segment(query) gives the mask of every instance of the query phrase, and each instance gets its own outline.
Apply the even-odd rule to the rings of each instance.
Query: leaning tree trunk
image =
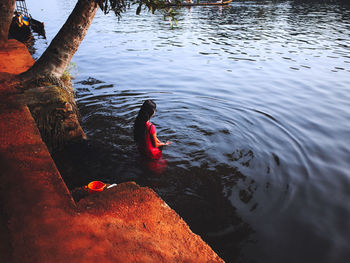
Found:
[[[74,9],[65,23],[52,41],[47,49],[31,68],[26,72],[22,73],[21,76],[24,79],[33,79],[39,77],[47,77],[60,78],[64,72],[85,36],[98,8],[97,0],[78,0],[78,1]]]
[[[15,1],[16,0],[0,0],[0,48],[4,46],[7,42],[8,38],[8,34],[12,19],[14,13]]]
[[[60,148],[67,143],[68,143],[86,138],[85,134],[80,125],[78,115],[78,110],[74,98],[74,93],[70,78],[63,74],[68,64],[84,38],[98,8],[97,0],[78,0],[77,4],[65,23],[42,55],[28,71],[20,74],[19,79],[25,83],[24,92],[25,101],[31,111],[39,129],[43,139],[50,150],[53,151]]]

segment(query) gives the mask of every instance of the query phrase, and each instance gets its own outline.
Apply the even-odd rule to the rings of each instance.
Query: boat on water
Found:
[[[10,26],[9,33],[9,38],[13,38],[19,40],[17,41],[26,42],[32,39],[32,31],[36,33],[44,38],[46,38],[44,26],[44,23],[34,19],[29,13],[26,5],[25,0],[15,0],[15,9],[13,18]]]
[[[214,2],[200,2],[195,0],[192,2],[183,2],[177,1],[171,2],[166,5],[171,6],[175,6],[179,7],[186,6],[222,6],[230,4],[233,0],[222,1]]]

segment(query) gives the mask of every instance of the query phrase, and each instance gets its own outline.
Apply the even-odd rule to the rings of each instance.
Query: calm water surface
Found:
[[[120,21],[112,14],[106,16],[98,12],[86,37],[73,59],[74,65],[72,69],[83,126],[89,138],[88,145],[70,148],[57,154],[56,161],[70,188],[98,179],[112,183],[132,180],[152,188],[189,223],[191,229],[209,243],[220,256],[228,262],[348,262],[350,253],[350,6],[333,3],[302,4],[293,2],[244,1],[231,3],[228,7],[200,7],[179,9],[178,26],[173,29],[159,15],[142,14],[136,17],[134,8],[125,13]],[[132,140],[132,125],[140,106],[145,99],[153,99],[158,105],[157,115],[151,120],[156,125],[159,138],[174,143],[163,152],[168,168],[161,174],[149,170],[138,154]],[[37,39],[35,57],[40,55],[70,13],[75,1],[32,1],[27,3],[34,18],[45,21],[48,40]]]

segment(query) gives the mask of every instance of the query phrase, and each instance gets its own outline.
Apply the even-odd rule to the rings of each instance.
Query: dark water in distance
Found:
[[[57,153],[56,161],[71,188],[97,179],[112,183],[132,180],[152,188],[187,221],[194,232],[201,235],[226,262],[348,262],[350,253],[350,6],[322,1],[309,3],[258,1],[232,2],[228,7],[200,7],[179,9],[179,25],[172,30],[159,14],[151,15],[146,12],[136,17],[134,8],[124,14],[119,23],[112,13],[106,16],[98,12],[88,33],[73,60],[76,66],[72,69],[83,126],[89,138],[89,144]],[[159,138],[174,143],[163,152],[169,166],[161,175],[150,172],[137,153],[132,137],[133,121],[144,99],[153,99],[159,108],[152,122],[156,125]],[[33,1],[26,1],[34,18],[45,21],[49,42],[67,17],[75,1]],[[46,41],[38,40],[36,45],[38,57],[45,48]]]

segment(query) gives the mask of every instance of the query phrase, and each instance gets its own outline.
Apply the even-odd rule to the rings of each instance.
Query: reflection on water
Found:
[[[346,262],[349,255],[350,208],[348,204],[350,181],[350,123],[348,118],[350,110],[350,11],[349,6],[321,1],[311,3],[255,1],[232,2],[228,7],[204,7],[179,9],[179,26],[171,30],[168,23],[159,15],[134,15],[135,10],[125,13],[120,22],[111,14],[106,16],[98,13],[84,41],[73,59],[79,70],[75,83],[83,127],[90,139],[85,145],[72,145],[62,152],[56,153],[55,159],[70,189],[96,179],[112,183],[132,180],[152,188],[189,223],[192,230],[201,235],[226,262]],[[152,120],[156,126],[160,139],[174,142],[162,152],[168,164],[164,173],[154,173],[145,167],[132,140],[132,126],[139,107],[145,99],[153,99],[158,105],[157,115]],[[59,12],[67,15],[73,2],[67,1]],[[53,34],[54,25],[47,26],[48,36]]]

